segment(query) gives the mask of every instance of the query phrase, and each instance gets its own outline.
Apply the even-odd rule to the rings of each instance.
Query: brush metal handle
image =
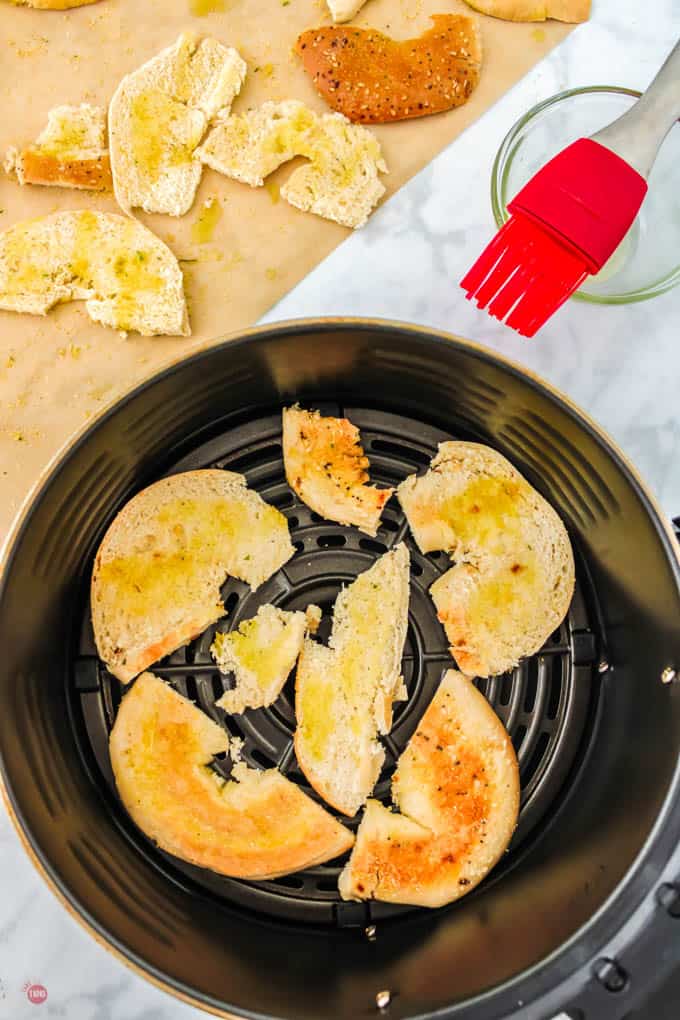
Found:
[[[649,175],[661,145],[676,120],[680,119],[680,40],[675,46],[647,90],[629,110],[607,127],[592,136],[593,140],[607,147],[622,158],[646,179]]]

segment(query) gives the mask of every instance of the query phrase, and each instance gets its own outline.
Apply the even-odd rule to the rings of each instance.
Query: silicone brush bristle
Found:
[[[588,274],[586,263],[572,250],[527,217],[515,213],[493,239],[460,283],[469,299],[474,299],[480,309],[486,308],[490,314],[526,337],[532,337],[546,321],[580,286]]]

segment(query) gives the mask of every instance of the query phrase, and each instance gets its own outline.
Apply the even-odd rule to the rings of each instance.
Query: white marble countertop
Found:
[[[535,103],[567,87],[591,84],[615,84],[644,88],[680,31],[680,0],[593,0],[593,17],[376,214],[365,229],[354,235],[267,316],[267,320],[325,314],[369,315],[401,319],[448,330],[476,340],[543,375],[583,407],[606,428],[635,463],[669,515],[680,514],[680,288],[649,302],[618,307],[601,307],[572,302],[533,341],[524,341],[469,305],[456,283],[493,231],[489,197],[489,171],[499,143],[514,121]],[[55,900],[33,868],[0,807],[0,1020],[24,1020],[45,1017],[69,1020],[187,1020],[207,1015],[179,1002],[140,979],[96,944]],[[49,995],[41,1006],[30,1003],[23,987],[32,982],[43,984]]]

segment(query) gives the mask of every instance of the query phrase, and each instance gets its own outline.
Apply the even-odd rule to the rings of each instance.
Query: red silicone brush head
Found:
[[[559,153],[534,176],[507,206],[511,214],[521,213],[543,227],[581,254],[590,274],[598,272],[614,252],[633,223],[647,191],[647,184],[644,178],[626,162],[608,148],[590,139],[580,139]]]
[[[512,216],[461,282],[469,298],[475,298],[479,306],[525,336],[532,336],[583,282],[587,275],[598,272],[620,244],[636,216],[647,190],[645,179],[612,151],[589,139],[581,139],[558,154],[531,179],[508,206]]]
[[[509,220],[488,246],[461,283],[468,297],[476,300],[479,308],[485,308],[493,316],[526,337],[532,337],[545,322],[581,284],[588,274],[582,257],[563,245],[543,229],[519,213]]]

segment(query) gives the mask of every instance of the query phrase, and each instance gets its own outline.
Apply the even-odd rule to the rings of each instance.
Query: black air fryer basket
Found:
[[[679,804],[680,688],[673,683],[680,661],[680,566],[673,536],[626,462],[591,422],[543,384],[470,343],[384,322],[322,321],[278,325],[213,348],[172,367],[118,403],[66,451],[24,513],[11,542],[0,597],[0,745],[7,804],[36,864],[68,908],[125,960],[166,989],[220,1016],[312,1020],[368,1017],[544,1020],[564,1008],[581,1020],[620,1020],[680,959],[680,816]],[[444,554],[417,552],[395,498],[389,502],[376,539],[323,520],[299,502],[284,481],[280,408],[297,400],[358,424],[376,483],[393,485],[427,465],[439,441],[456,437],[487,442],[509,457],[557,509],[570,531],[577,563],[577,587],[569,615],[540,652],[509,674],[478,683],[511,734],[521,764],[522,802],[519,825],[508,853],[480,888],[449,908],[431,911],[338,899],[338,861],[273,881],[227,880],[161,853],[136,829],[116,797],[106,746],[122,691],[97,658],[89,622],[88,587],[94,552],[113,516],[135,491],[165,474],[204,466],[235,470],[288,517],[297,556],[256,592],[230,578],[222,590],[231,628],[269,601],[291,610],[315,602],[324,608],[323,637],[338,590],[402,538],[412,551],[410,618],[403,666],[409,700],[397,705],[377,795],[387,801],[394,766],[451,660],[427,590],[449,564]],[[257,768],[275,767],[310,792],[294,758],[291,688],[270,708],[228,718],[213,705],[226,684],[208,655],[214,627],[154,669],[244,742],[245,759]]]

